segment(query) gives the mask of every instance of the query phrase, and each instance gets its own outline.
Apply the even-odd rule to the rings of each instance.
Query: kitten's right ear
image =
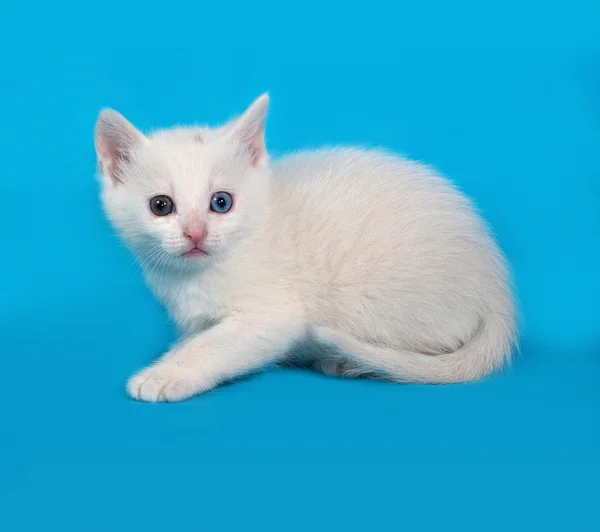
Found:
[[[243,146],[249,155],[252,166],[259,166],[267,164],[268,157],[265,142],[265,123],[269,101],[269,95],[265,92],[262,96],[258,97],[242,115],[226,127],[232,137]]]
[[[133,151],[148,142],[147,138],[119,113],[111,109],[105,109],[99,114],[95,128],[95,146],[100,172],[114,184],[122,182],[120,168],[122,164],[128,162]]]

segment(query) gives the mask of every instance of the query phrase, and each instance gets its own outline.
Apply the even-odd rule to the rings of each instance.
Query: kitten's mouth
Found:
[[[182,254],[182,257],[200,258],[208,255],[208,253],[201,249],[196,247],[195,247]]]

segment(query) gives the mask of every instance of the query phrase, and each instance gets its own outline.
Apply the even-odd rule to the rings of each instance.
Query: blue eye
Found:
[[[214,194],[210,202],[210,207],[212,211],[220,214],[227,213],[231,208],[233,204],[233,198],[229,193],[220,191]]]

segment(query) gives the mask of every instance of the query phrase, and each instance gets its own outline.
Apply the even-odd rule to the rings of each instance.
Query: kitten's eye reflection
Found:
[[[233,198],[229,193],[221,191],[214,194],[212,198],[211,197],[210,207],[212,211],[218,213],[222,214],[228,212],[231,208],[233,204]]]
[[[151,199],[149,204],[151,212],[157,216],[165,216],[170,214],[174,212],[175,208],[174,203],[171,198],[165,195],[160,195]]]

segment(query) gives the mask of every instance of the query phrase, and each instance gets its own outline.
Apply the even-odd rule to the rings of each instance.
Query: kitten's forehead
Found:
[[[240,142],[232,142],[223,130],[193,127],[180,127],[173,129],[158,131],[147,137],[149,141],[138,150],[138,156],[130,169],[132,175],[123,181],[131,183],[135,190],[134,194],[145,199],[162,194],[172,197],[180,214],[185,217],[202,209],[207,210],[211,195],[218,191],[225,191],[236,195],[245,182],[244,177],[249,165],[248,156]]]
[[[189,143],[194,143],[201,144],[211,136],[209,128],[201,127],[185,127],[177,127],[166,130],[160,130],[153,133],[148,137],[154,142],[170,144]]]
[[[150,137],[150,142],[140,151],[139,168],[143,182],[139,183],[144,189],[144,194],[165,194],[173,196],[181,210],[193,209],[194,205],[205,204],[206,197],[220,178],[218,168],[223,154],[217,138],[210,131],[197,128],[178,128],[172,130],[157,132]]]
[[[149,162],[162,166],[176,181],[186,180],[187,176],[196,175],[198,179],[205,180],[212,175],[216,176],[225,172],[233,164],[240,162],[237,157],[240,152],[240,145],[230,143],[221,129],[214,129],[195,127],[180,127],[154,133],[150,137],[150,142],[144,147],[145,155]]]

